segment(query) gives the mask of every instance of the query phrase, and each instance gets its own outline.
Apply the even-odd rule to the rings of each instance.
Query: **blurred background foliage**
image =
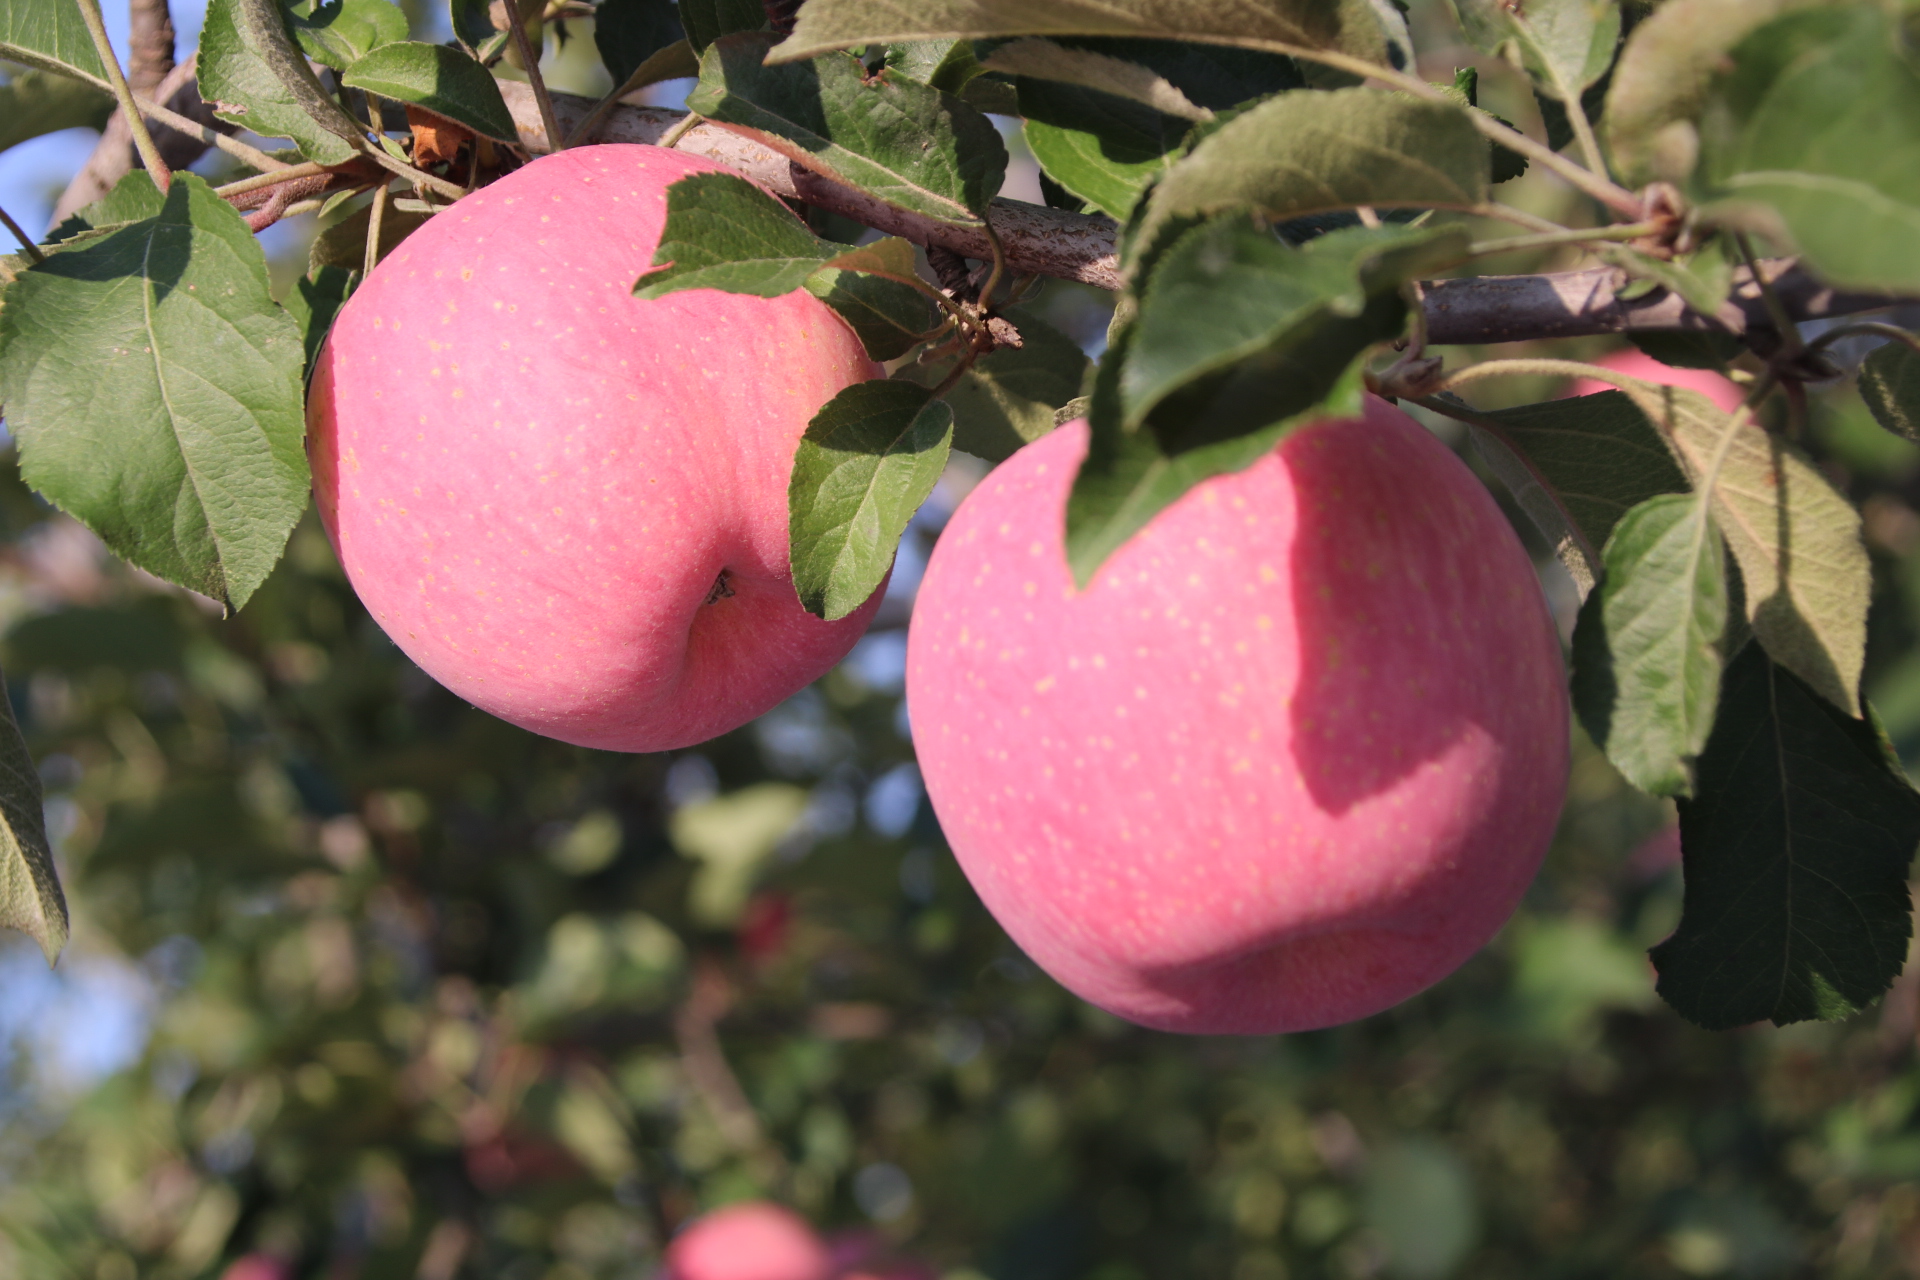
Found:
[[[1702,1033],[1660,1006],[1643,951],[1677,920],[1680,888],[1670,810],[1631,791],[1582,739],[1560,834],[1521,913],[1484,953],[1426,995],[1356,1026],[1267,1040],[1182,1039],[1129,1027],[1073,999],[1027,964],[977,903],[945,848],[916,776],[901,690],[906,616],[926,548],[979,469],[957,464],[909,537],[876,628],[837,671],[755,724],[696,750],[655,757],[595,753],[528,736],[463,705],[412,666],[364,614],[311,521],[257,599],[232,619],[109,559],[90,535],[24,490],[10,457],[0,461],[0,664],[48,788],[47,811],[74,911],[74,944],[52,974],[25,938],[0,936],[0,1274],[31,1280],[177,1280],[246,1274],[249,1280],[643,1280],[656,1272],[662,1240],[701,1209],[746,1196],[773,1196],[913,1275],[960,1280],[1920,1276],[1920,965],[1874,1010],[1843,1024]],[[1868,685],[1898,745],[1920,765],[1920,449],[1880,432],[1845,382],[1814,398],[1803,442],[1863,507],[1878,574]],[[1093,291],[1053,285],[1036,305],[1097,352],[1109,304]],[[1504,67],[1481,61],[1490,108],[1537,128],[1531,97]],[[596,92],[587,23],[549,60],[563,86]],[[1510,198],[1566,221],[1570,196],[1530,175]],[[284,223],[270,246],[290,279],[314,228]],[[1570,629],[1571,586],[1542,553],[1545,588]],[[1430,42],[1434,78],[1474,55]],[[1552,270],[1561,260],[1536,254],[1489,270]],[[1032,167],[1016,167],[1009,193],[1037,197]],[[1545,384],[1500,388],[1514,402],[1555,393]]]

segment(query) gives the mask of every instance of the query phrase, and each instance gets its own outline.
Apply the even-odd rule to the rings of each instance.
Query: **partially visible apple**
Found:
[[[292,1280],[292,1267],[286,1260],[274,1254],[257,1252],[241,1256],[228,1265],[221,1275],[220,1280]]]
[[[1695,391],[1703,394],[1724,411],[1730,413],[1739,406],[1744,398],[1742,390],[1725,376],[1711,370],[1671,366],[1656,360],[1639,349],[1630,347],[1614,351],[1589,363],[1655,384]],[[1579,396],[1617,389],[1610,384],[1589,378],[1575,380],[1568,395]]]
[[[757,1201],[731,1205],[702,1216],[677,1236],[668,1249],[666,1280],[827,1280],[833,1267],[826,1245],[802,1217],[771,1202]]]
[[[910,623],[907,692],[918,763],[949,842],[975,888],[1017,944],[1067,988],[1125,1019],[1174,1032],[1260,1034],[1322,1027],[1363,1017],[1406,999],[1456,969],[1502,925],[1533,875],[1555,828],[1568,773],[1568,712],[1560,646],[1530,559],[1487,491],[1446,447],[1397,409],[1370,397],[1363,418],[1309,424],[1248,470],[1203,481],[1122,546],[1083,591],[1073,586],[1063,548],[1065,499],[1088,442],[1084,422],[1067,425],[1021,450],[971,492],[938,540]]]
[[[575,744],[628,751],[669,750],[713,737],[764,712],[833,666],[862,633],[880,597],[833,624],[804,612],[789,572],[787,486],[796,445],[813,413],[844,386],[880,375],[847,325],[805,291],[770,299],[700,290],[642,302],[629,292],[661,238],[666,187],[682,176],[721,168],[708,160],[654,147],[605,144],[542,157],[433,218],[386,258],[340,312],[314,371],[309,398],[309,442],[318,507],[351,582],[376,619],[415,662],[461,697],[510,722]]]

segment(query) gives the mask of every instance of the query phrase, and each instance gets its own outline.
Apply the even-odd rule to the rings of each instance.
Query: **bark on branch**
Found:
[[[1772,325],[1758,288],[1744,267],[1736,273],[1734,294],[1715,317],[1704,316],[1664,289],[1628,299],[1620,296],[1630,279],[1618,269],[1604,268],[1526,276],[1486,276],[1426,281],[1419,285],[1431,344],[1453,345],[1656,331],[1723,329],[1739,336],[1753,331],[1760,346]],[[702,122],[679,139],[677,149],[709,157],[752,178],[781,196],[796,198],[924,246],[938,246],[980,261],[991,256],[985,235],[893,208],[865,193],[811,173],[759,142],[716,125]],[[1112,291],[1123,284],[1115,252],[1116,224],[1106,217],[1081,215],[999,197],[989,213],[1013,271],[1079,281]],[[1785,259],[1762,264],[1775,290],[1795,320],[1809,320],[1879,309],[1910,300],[1903,297],[1833,290]],[[685,115],[672,109],[621,104],[608,113],[594,141],[654,144]],[[531,91],[522,83],[500,82],[523,144],[537,154],[550,149]],[[559,129],[568,130],[594,106],[590,99],[555,93],[553,103]]]

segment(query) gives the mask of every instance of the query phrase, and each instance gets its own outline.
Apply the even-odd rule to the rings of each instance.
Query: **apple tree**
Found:
[[[1676,928],[1651,950],[1661,998],[1703,1028],[1843,1018],[1875,1002],[1903,971],[1912,931],[1906,871],[1920,836],[1920,803],[1862,686],[1872,637],[1890,627],[1862,530],[1872,520],[1814,436],[1819,388],[1848,375],[1887,438],[1920,439],[1920,339],[1892,320],[1920,293],[1920,14],[1901,0],[1548,0],[1401,5],[1392,0],[1028,0],[1027,4],[616,0],[451,6],[452,41],[421,42],[388,0],[212,0],[196,61],[123,72],[94,0],[0,0],[6,143],[84,122],[107,130],[84,198],[42,236],[7,219],[20,251],[0,260],[0,396],[25,483],[133,566],[246,616],[324,546],[307,526],[306,379],[339,309],[405,238],[545,153],[611,141],[671,147],[724,165],[671,186],[655,262],[623,286],[644,300],[704,289],[773,298],[804,290],[836,311],[889,376],[843,390],[810,420],[786,488],[797,603],[827,621],[866,607],[953,451],[993,464],[1078,417],[1091,437],[1065,507],[1064,554],[1080,584],[1196,484],[1250,467],[1303,427],[1384,395],[1455,431],[1562,567],[1580,602],[1571,635],[1571,706],[1589,738],[1628,784],[1677,805],[1685,894]],[[33,758],[9,711],[2,726],[5,920],[57,956],[68,931]],[[548,89],[535,44],[586,17],[612,89],[596,101]],[[565,944],[615,954],[639,1005],[683,958],[673,940],[638,925]],[[1041,314],[1049,280],[1107,292],[1113,319],[1096,362]],[[464,1147],[480,1185],[514,1186],[554,1153],[500,1125]],[[258,233],[308,211],[325,221],[304,274],[276,296]],[[697,1065],[729,997],[695,973],[676,1030]],[[701,1086],[747,1163],[779,1161],[718,1074]],[[403,862],[420,822],[400,791],[371,809],[390,855]],[[1013,131],[1038,165],[1040,204],[1002,196]],[[366,879],[341,890],[358,908],[406,919],[407,890]],[[1581,359],[1616,335],[1654,358],[1639,377]],[[583,1067],[548,1102],[586,1115],[606,1091]],[[1512,72],[1508,93],[1435,54],[1470,49]],[[1719,372],[1741,392],[1730,407],[1661,369]],[[631,101],[667,81],[692,81],[684,112]],[[365,835],[340,825],[328,857],[357,869]],[[363,702],[326,730],[336,747],[378,709]],[[188,168],[210,147],[230,165],[218,185]],[[1565,378],[1615,389],[1547,399]],[[716,856],[711,893],[740,909]],[[770,824],[791,794],[759,792]],[[585,818],[552,845],[595,840]],[[437,1018],[464,1018],[452,987]]]

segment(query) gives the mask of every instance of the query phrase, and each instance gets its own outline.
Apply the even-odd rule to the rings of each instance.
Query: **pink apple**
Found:
[[[880,373],[844,322],[805,291],[770,299],[700,290],[646,302],[631,297],[632,282],[651,262],[664,222],[664,189],[681,176],[720,168],[706,159],[641,145],[580,147],[540,159],[437,215],[388,256],[342,310],[315,368],[309,396],[309,442],[318,507],[350,580],[377,620],[414,661],[461,697],[510,722],[575,744],[629,751],[663,750],[706,740],[757,716],[832,667],[861,634],[878,599],[834,624],[807,615],[790,582],[786,493],[794,449],[812,414],[842,388]]]
[[[292,1268],[287,1261],[273,1254],[256,1252],[244,1255],[231,1263],[221,1274],[221,1280],[291,1280]]]
[[[668,1251],[666,1280],[827,1280],[832,1265],[826,1245],[803,1219],[789,1210],[768,1202],[746,1202],[725,1207],[701,1217],[674,1239]]]
[[[906,687],[920,769],[949,843],[985,903],[1025,952],[1072,991],[1123,1018],[1172,1032],[1258,1034],[1322,1027],[1362,1017],[1402,1001],[1454,970],[1506,921],[1553,835],[1568,772],[1567,700],[1559,644],[1531,562],[1490,496],[1454,454],[1394,407],[1370,398],[1363,418],[1303,427],[1247,471],[1202,482],[1121,547],[1083,592],[1073,586],[1063,549],[1065,499],[1088,440],[1084,423],[1069,424],[1025,448],[987,477],[961,505],[936,546],[912,615]]]
[[[1703,394],[1724,411],[1730,413],[1739,406],[1744,398],[1744,392],[1726,377],[1712,370],[1677,367],[1663,364],[1635,347],[1614,351],[1599,359],[1588,362],[1613,371],[1659,385],[1691,390]],[[1578,396],[1618,389],[1609,384],[1593,379],[1577,379],[1569,394]]]

